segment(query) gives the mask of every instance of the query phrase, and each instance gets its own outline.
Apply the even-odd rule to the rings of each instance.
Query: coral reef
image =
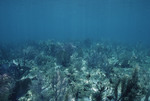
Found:
[[[137,47],[137,45],[127,45],[118,43],[106,42],[102,41],[98,42],[93,42],[89,39],[83,40],[85,41],[60,42],[48,40],[48,41],[33,42],[29,42],[19,46],[14,45],[10,47],[9,45],[0,45],[0,101],[149,101],[150,99],[150,60],[150,52],[148,47],[143,46]]]

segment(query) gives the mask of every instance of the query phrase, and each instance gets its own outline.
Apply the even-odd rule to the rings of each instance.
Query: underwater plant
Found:
[[[49,56],[45,56],[44,54],[40,54],[36,56],[34,62],[35,60],[35,63],[39,66],[47,65],[45,64],[51,60]]]
[[[45,80],[44,75],[37,71],[35,71],[37,76],[34,80],[31,81],[30,89],[33,95],[32,100],[35,101],[41,101],[42,99],[46,101],[47,98],[44,96],[47,96],[42,93],[44,84],[45,84]]]
[[[142,92],[143,89],[140,85],[138,79],[139,81],[138,72],[138,68],[136,68],[133,73],[131,78],[127,78],[125,77],[117,81],[114,87],[114,95],[115,93],[114,98],[115,96],[114,100],[117,101],[141,101],[141,100],[143,93],[142,95],[143,90]],[[119,89],[119,87],[118,89],[119,85],[121,85],[121,94],[118,93]]]
[[[16,81],[12,90],[12,94],[10,96],[10,100],[12,101],[16,101],[17,100],[18,101],[19,98],[23,96],[27,93],[29,89],[29,85],[31,84],[31,79],[27,78],[24,79]]]
[[[47,77],[44,75],[42,74],[44,73],[40,73],[37,71],[39,73],[35,73],[37,74],[37,76],[34,80],[33,79],[30,87],[32,94],[33,92],[33,99],[31,100],[36,101],[43,101],[41,100],[48,101],[50,100],[55,101],[62,101],[63,98],[64,100],[64,96],[67,91],[67,80],[64,75],[63,72],[62,72],[59,70],[49,69],[49,71],[48,72],[52,74]]]
[[[104,93],[106,89],[104,85],[103,87],[102,85],[99,81],[96,85],[96,87],[98,90],[92,94],[92,101],[103,101],[103,93]]]
[[[61,66],[68,67],[70,64],[70,60],[72,53],[73,55],[74,49],[74,48],[72,44],[65,44],[62,46],[58,49],[57,48],[56,55],[57,53],[56,57],[58,64],[63,65]]]
[[[99,56],[101,55],[95,52],[91,52],[89,55],[89,57],[87,57],[87,61],[89,69],[90,68],[98,68],[100,63],[101,57]]]
[[[38,50],[34,48],[36,47],[31,46],[29,46],[24,49],[23,50],[23,54],[25,59],[27,60],[31,60],[35,58],[38,53]]]

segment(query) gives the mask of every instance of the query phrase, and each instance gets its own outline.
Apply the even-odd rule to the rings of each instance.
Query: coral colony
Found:
[[[123,44],[101,41],[97,42],[93,42],[88,39],[84,41],[61,42],[53,41],[28,42],[22,45],[12,46],[4,44],[0,44],[0,101],[150,101],[150,48],[148,48],[139,44],[135,46]]]

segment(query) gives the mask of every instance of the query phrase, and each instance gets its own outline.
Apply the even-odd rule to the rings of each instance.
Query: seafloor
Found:
[[[102,41],[96,42],[95,43],[88,39],[82,41],[60,42],[56,41],[52,41],[28,42],[22,45],[0,44],[0,101],[150,101],[150,47],[145,46],[140,43],[133,45]]]

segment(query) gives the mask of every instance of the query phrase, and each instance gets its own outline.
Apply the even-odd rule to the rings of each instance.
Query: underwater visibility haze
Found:
[[[42,0],[0,0],[0,37],[1,41],[10,41],[10,40],[14,41],[19,40],[40,40],[51,39],[74,40],[90,38],[95,40],[104,39],[129,42],[135,42],[140,41],[149,43],[150,31],[150,0]]]
[[[150,101],[150,0],[0,0],[0,101]]]

